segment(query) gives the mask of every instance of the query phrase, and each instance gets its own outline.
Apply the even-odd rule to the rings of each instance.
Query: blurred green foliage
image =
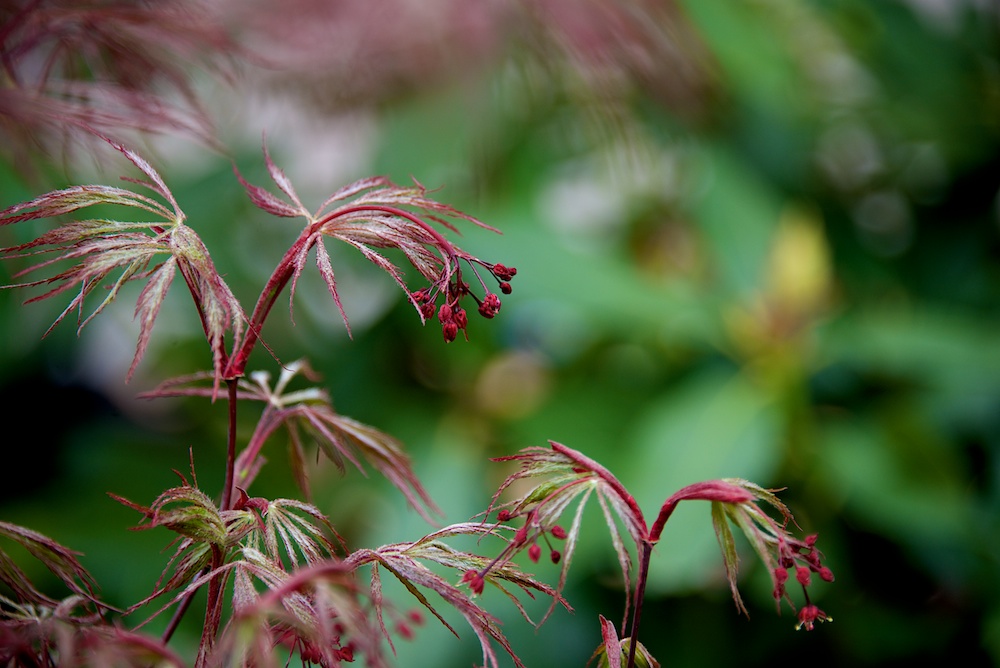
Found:
[[[836,619],[809,634],[794,631],[794,615],[775,616],[768,579],[747,551],[742,586],[752,619],[736,615],[705,506],[680,507],[654,556],[642,641],[664,666],[777,664],[889,666],[913,663],[995,665],[1000,659],[1000,187],[1000,18],[991,3],[814,2],[687,0],[674,18],[697,36],[699,48],[680,55],[701,79],[679,102],[648,82],[625,89],[581,86],[573,55],[558,63],[517,48],[492,70],[397,98],[379,108],[372,172],[444,187],[436,196],[503,230],[502,236],[466,229],[461,244],[480,257],[519,268],[497,320],[471,319],[468,340],[445,345],[433,323],[424,328],[388,279],[345,250],[333,253],[355,337],[349,341],[318,276],[304,275],[292,327],[278,310],[263,337],[282,360],[306,356],[323,375],[339,411],[399,436],[449,523],[481,511],[507,470],[486,460],[556,439],[606,464],[633,492],[648,516],[682,484],[729,475],[780,488],[805,533],[815,532],[838,581],[816,589],[816,602]],[[107,490],[145,504],[186,470],[191,447],[200,484],[209,492],[220,485],[225,425],[219,407],[179,401],[158,409],[127,398],[134,390],[105,358],[120,347],[130,359],[129,307],[97,319],[76,341],[69,325],[38,341],[57,305],[20,306],[21,294],[0,292],[1,376],[8,459],[0,517],[35,528],[80,551],[111,602],[125,606],[147,594],[167,557],[164,534],[124,531],[139,518],[104,495]],[[222,158],[191,171],[161,169],[237,295],[249,305],[293,232],[253,211]],[[558,613],[536,632],[492,591],[512,641],[528,665],[583,665],[599,642],[598,612],[615,621],[624,602],[606,532],[597,516],[581,547],[566,592],[577,613]],[[355,546],[414,539],[429,531],[383,481],[319,466],[314,499]],[[178,290],[134,386],[208,366],[194,320]],[[478,660],[471,632],[458,641],[430,622],[412,643],[397,642],[400,666],[463,666]],[[274,441],[256,496],[294,495],[281,443]],[[32,196],[36,186],[2,164],[4,205]],[[252,145],[235,157],[249,181],[264,183],[259,150]],[[296,155],[273,131],[268,140],[278,164],[295,166]],[[276,363],[261,349],[255,361],[272,371]],[[669,40],[676,25],[657,26]],[[328,193],[307,193],[315,205]]]

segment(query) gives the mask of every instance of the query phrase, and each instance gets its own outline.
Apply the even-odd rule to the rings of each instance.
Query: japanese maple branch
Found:
[[[636,585],[636,600],[629,635],[631,639],[627,668],[634,668],[643,603],[652,549],[659,541],[664,527],[680,501],[693,499],[731,503],[743,503],[753,500],[753,496],[748,492],[721,481],[709,481],[690,485],[678,491],[665,501],[648,533],[640,543],[640,571]]]
[[[262,291],[251,316],[247,334],[239,351],[234,352],[226,368],[225,378],[237,378],[243,374],[251,352],[259,339],[259,333],[275,302],[294,274],[295,269],[292,259],[302,251],[302,246],[311,243],[318,230],[336,218],[359,212],[381,212],[404,218],[426,231],[443,251],[444,272],[449,273],[453,268],[460,279],[459,259],[453,245],[442,235],[416,215],[403,209],[384,205],[357,205],[335,211],[311,223],[302,233],[277,266]]]

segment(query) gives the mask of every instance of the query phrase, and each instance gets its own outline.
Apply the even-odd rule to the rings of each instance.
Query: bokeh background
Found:
[[[232,162],[254,183],[265,184],[261,136],[311,207],[354,178],[376,174],[441,188],[435,196],[503,230],[500,236],[469,227],[460,242],[475,255],[519,269],[497,320],[471,319],[468,342],[443,343],[438,327],[421,323],[393,281],[345,247],[333,254],[354,336],[350,340],[317,274],[302,277],[293,324],[277,309],[263,336],[282,361],[309,357],[340,411],[399,437],[449,523],[480,512],[509,469],[487,460],[556,439],[606,464],[635,495],[649,517],[677,487],[726,475],[780,488],[805,533],[816,533],[837,581],[812,587],[815,601],[836,620],[806,634],[787,607],[776,616],[767,576],[747,549],[740,582],[751,618],[739,616],[730,598],[706,503],[679,509],[654,555],[642,640],[664,666],[784,664],[883,666],[934,664],[996,665],[1000,657],[1000,10],[993,0],[590,0],[253,2],[214,1],[192,18],[189,31],[222,29],[233,42],[179,44],[150,29],[137,43],[171,56],[181,79],[115,81],[114,52],[87,52],[88,23],[61,56],[90,64],[71,71],[84,82],[121,85],[183,109],[189,122],[118,122],[107,120],[161,171],[235,292],[249,307],[297,228],[253,209],[232,173]],[[0,291],[0,406],[6,423],[0,517],[41,531],[82,553],[108,601],[125,607],[147,595],[169,555],[167,532],[130,532],[138,518],[105,492],[148,503],[194,463],[203,489],[220,488],[226,424],[222,404],[134,399],[163,378],[206,368],[210,362],[188,296],[178,287],[168,301],[138,376],[124,384],[135,335],[132,291],[78,335],[70,321],[41,337],[65,304],[22,304],[25,292]],[[565,592],[576,612],[558,611],[537,631],[493,591],[486,597],[527,666],[583,666],[600,641],[598,613],[619,622],[623,600],[615,555],[595,507]],[[111,183],[127,168],[108,151],[37,115],[19,118],[7,89],[0,196],[4,206],[83,178]],[[383,481],[319,464],[314,475],[315,501],[355,547],[416,539],[431,529]],[[396,645],[399,666],[469,666],[481,659],[474,635],[458,621],[459,640],[432,622]],[[269,467],[251,492],[266,497],[296,495],[280,439],[268,445]],[[81,117],[95,123],[106,97],[79,97]],[[198,614],[189,614],[177,646],[196,645]],[[39,230],[5,228],[0,237],[9,246]],[[255,366],[275,373],[277,363],[259,349]],[[36,61],[20,83],[42,76]],[[19,2],[2,14],[10,26]],[[555,582],[555,566],[538,570]]]

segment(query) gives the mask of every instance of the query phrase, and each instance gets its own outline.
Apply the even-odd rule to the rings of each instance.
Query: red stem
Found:
[[[220,511],[225,511],[231,508],[234,484],[234,473],[236,454],[237,403],[237,379],[230,379],[226,381],[228,387],[229,419],[226,468],[222,499],[220,503]]]
[[[195,668],[207,668],[221,620],[222,612],[222,585],[223,577],[221,573],[210,579],[209,583],[205,617]],[[223,560],[222,550],[218,546],[212,545],[212,571],[221,567]]]
[[[194,597],[195,592],[190,592],[182,600],[175,611],[161,637],[161,641],[165,646],[173,635],[182,619],[186,613]],[[198,575],[199,578],[206,571],[202,571]]]
[[[676,492],[665,501],[649,533],[649,541],[653,544],[657,543],[659,539],[665,524],[679,502],[686,500],[698,500],[736,504],[751,502],[755,497],[750,491],[730,482],[722,480],[710,480],[689,485]]]
[[[642,545],[640,560],[640,570],[636,586],[636,598],[630,632],[630,645],[627,668],[634,668],[638,641],[638,636],[647,578],[653,543],[645,540]]]
[[[247,334],[239,351],[231,358],[224,374],[226,378],[237,378],[243,374],[250,355],[259,338],[259,333],[267,317],[277,298],[293,275],[294,269],[289,258],[295,257],[300,251],[301,245],[307,243],[314,229],[311,224],[299,237],[275,269],[261,293],[256,304],[249,323]]]
[[[677,505],[678,501],[669,499],[662,507],[655,521],[651,528],[648,539],[650,544],[655,545],[659,540],[665,525]]]

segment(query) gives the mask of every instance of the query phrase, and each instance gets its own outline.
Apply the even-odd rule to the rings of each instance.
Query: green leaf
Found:
[[[215,504],[206,494],[195,488],[188,486],[182,486],[165,491],[152,505],[154,513],[149,527],[163,526],[181,535],[220,547],[225,545],[227,536],[226,526]]]

